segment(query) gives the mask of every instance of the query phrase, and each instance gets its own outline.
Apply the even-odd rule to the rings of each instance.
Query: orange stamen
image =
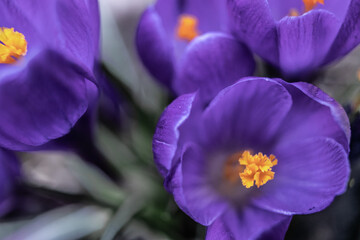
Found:
[[[318,3],[323,5],[324,4],[324,0],[303,0],[303,1],[305,8],[305,12],[307,12],[313,9]]]
[[[9,28],[1,27],[0,30],[0,64],[9,64],[14,63],[21,57],[26,55],[27,49],[27,42],[25,39],[24,35],[18,32],[14,31],[14,29],[13,28]]]
[[[193,39],[199,35],[199,33],[197,29],[198,25],[198,21],[197,18],[191,15],[182,15],[179,17],[179,21],[177,29],[177,37],[184,40],[189,41],[193,40]]]
[[[244,171],[239,174],[243,185],[247,188],[254,186],[254,182],[258,188],[266,183],[270,180],[274,179],[274,174],[275,174],[272,170],[273,166],[277,165],[277,160],[274,155],[267,156],[261,153],[261,152],[257,154],[253,155],[248,151],[244,151],[242,155],[238,160],[240,164],[246,167]]]

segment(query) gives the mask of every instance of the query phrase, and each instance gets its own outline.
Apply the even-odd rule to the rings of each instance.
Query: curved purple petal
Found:
[[[292,142],[296,142],[300,139],[305,139],[311,137],[326,137],[331,138],[340,143],[347,152],[349,151],[349,144],[350,130],[347,116],[341,106],[333,99],[316,87],[309,84],[300,83],[290,84],[282,81],[284,85],[293,97],[293,106],[283,123],[277,134],[280,141]]]
[[[166,108],[161,117],[158,123],[153,139],[153,151],[155,164],[164,178],[167,175],[169,170],[173,163],[172,162],[176,151],[179,138],[179,134],[178,129],[181,124],[187,119],[190,114],[194,100],[195,100],[196,94],[187,94],[179,97],[175,100]]]
[[[87,84],[91,82],[84,78],[84,75],[78,67],[71,64],[61,56],[52,51],[43,51],[33,58],[23,70],[7,76],[0,81],[0,107],[2,110],[0,114],[0,145],[13,150],[23,150],[46,143],[50,140],[60,137],[69,132],[76,122],[84,113],[88,106],[88,101]]]
[[[211,224],[227,209],[228,205],[227,201],[224,200],[211,183],[211,178],[208,171],[208,164],[206,157],[200,148],[194,144],[188,144],[184,147],[181,159],[182,165],[182,182],[183,194],[186,204],[186,208],[190,213],[193,219],[203,225],[207,226]]]
[[[233,34],[249,46],[251,50],[269,62],[276,66],[279,61],[278,44],[276,22],[272,16],[267,0],[228,0],[228,5],[230,16],[230,23]]]
[[[94,58],[98,56],[99,52],[99,12],[96,0],[76,0],[72,1],[50,0],[46,1],[36,0],[32,1],[16,0],[6,1],[0,3],[0,11],[2,18],[2,26],[13,27],[18,31],[24,34],[25,38],[29,40],[28,45],[29,50],[34,47],[33,39],[42,42],[42,46],[46,45],[51,47],[55,50],[61,50],[69,59],[85,68],[87,71],[91,72],[94,64]]]
[[[165,179],[164,184],[165,189],[173,195],[175,201],[181,210],[187,214],[188,216],[192,217],[191,213],[188,209],[183,190],[183,183],[182,164],[181,159],[177,159],[179,160],[174,164],[173,165]]]
[[[360,21],[359,17],[360,13],[360,2],[357,0],[351,0],[348,9],[337,36],[333,43],[324,63],[325,64],[340,58],[344,56],[360,44]]]
[[[172,41],[175,36],[175,28],[178,21],[179,14],[181,14],[182,10],[184,7],[183,6],[186,1],[170,0],[157,0],[154,6],[152,11],[156,11],[157,17],[158,17],[164,32],[169,41]]]
[[[220,33],[211,33],[199,37],[192,41],[188,47],[184,56],[179,65],[178,75],[174,82],[174,88],[178,95],[195,91],[199,89],[199,96],[204,101],[208,101],[214,97],[217,93],[225,87],[230,85],[242,77],[249,76],[253,74],[255,67],[255,63],[251,54],[245,46],[229,35]]]
[[[327,53],[337,33],[340,26],[340,23],[334,14],[323,10],[313,10],[308,13],[298,17],[285,17],[279,21],[278,26],[279,48],[279,64],[281,69],[286,76],[299,78],[299,75],[307,73],[317,68],[322,64]]]
[[[325,3],[324,5],[320,4],[317,5],[316,9],[323,9],[328,11],[332,13],[338,18],[341,23],[345,21],[344,20],[348,12],[350,4],[352,0],[343,0],[341,1],[333,0],[323,2]]]
[[[274,80],[265,78],[254,78],[248,77],[241,80],[220,92],[213,100],[203,114],[203,122],[200,126],[202,130],[200,136],[203,136],[205,145],[211,148],[215,147],[218,148],[224,147],[227,149],[235,149],[239,151],[246,149],[265,151],[257,148],[265,146],[274,136],[274,134],[282,123],[291,107],[292,103],[291,96],[283,86]]]
[[[205,8],[203,0],[158,0],[155,4],[155,8],[159,15],[163,23],[164,27],[169,39],[172,39],[177,36],[175,34],[179,16],[182,14],[188,14],[193,16],[197,18],[198,22],[198,27],[200,34],[205,34],[211,31],[219,31],[223,32],[227,31],[227,13],[226,4],[224,0],[207,0]]]
[[[275,178],[262,187],[262,195],[252,200],[256,205],[267,210],[287,215],[300,214],[307,214],[317,212],[328,206],[333,200],[335,196],[344,192],[346,188],[350,172],[349,162],[347,154],[341,145],[332,139],[319,137],[305,140],[299,140],[295,142],[284,142],[277,147],[273,152],[278,160],[278,165],[273,168],[275,174]]]
[[[60,27],[63,48],[70,58],[74,59],[73,61],[77,63],[80,62],[87,66],[89,71],[93,70],[95,59],[99,57],[99,46],[100,34],[99,36],[100,28],[100,21],[98,5],[98,0],[82,0],[64,1],[58,0],[56,4],[56,10],[57,20]],[[43,6],[44,2],[40,0],[40,1]],[[59,47],[58,43],[55,47]]]
[[[348,153],[350,150],[349,146],[351,134],[350,128],[350,124],[349,120],[345,111],[339,103],[324,92],[319,88],[315,86],[308,83],[302,82],[293,83],[294,87],[295,86],[304,93],[311,98],[321,104],[329,108],[334,119],[338,124],[343,131],[345,137],[336,138],[334,139],[344,146],[344,148]]]
[[[203,34],[212,31],[216,31],[227,32],[227,13],[226,4],[224,0],[210,0],[206,1],[206,7],[204,7],[204,0],[187,0],[185,6],[185,13],[188,13],[197,17],[199,22],[199,30],[201,34]]]
[[[139,56],[147,69],[160,83],[167,87],[171,89],[171,84],[174,73],[173,52],[170,42],[166,35],[162,22],[153,7],[149,7],[143,14],[140,20],[137,31],[136,36],[136,44]]]
[[[289,15],[291,9],[298,10],[296,11],[300,12],[304,10],[304,5],[302,1],[296,0],[285,0],[287,1],[281,0],[268,0],[268,2],[272,15],[275,19],[275,20],[279,20],[283,18],[284,17]]]
[[[9,0],[0,1],[0,16],[1,14],[0,22],[0,26],[8,28],[14,28],[14,30],[23,34],[28,44],[28,52],[32,50],[32,48],[41,46],[44,42],[42,38],[39,34],[38,29],[33,25],[28,17],[24,14],[22,10],[20,10],[16,1]],[[29,1],[24,1],[25,5]]]
[[[270,229],[262,233],[258,238],[258,240],[273,240],[284,239],[287,231],[289,227],[292,217],[289,217],[279,222]]]
[[[220,217],[211,224],[207,229],[206,236],[206,240],[232,240],[234,239],[234,235],[232,233],[225,225],[224,221]]]
[[[233,209],[228,211],[220,218],[216,221],[223,221],[223,223],[230,232],[234,239],[259,239],[274,228],[279,228],[280,225],[283,231],[274,231],[273,233],[278,235],[272,237],[276,239],[283,239],[287,229],[287,227],[292,217],[284,215],[271,212],[255,207],[249,205],[242,209]]]
[[[278,221],[276,224],[272,225],[270,229],[266,230],[258,236],[257,237],[247,238],[239,238],[242,239],[246,239],[269,240],[275,240],[284,239],[286,233],[292,218],[290,217],[285,217],[282,221]],[[225,221],[220,217],[211,225],[207,228],[206,239],[207,240],[228,240],[239,239],[234,237],[234,235],[225,224]],[[243,231],[243,229],[239,229],[238,231]],[[256,224],[256,222],[253,223]],[[258,216],[261,217],[263,216]]]

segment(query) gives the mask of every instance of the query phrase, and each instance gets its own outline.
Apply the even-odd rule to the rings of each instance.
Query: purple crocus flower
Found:
[[[14,153],[0,148],[0,183],[1,181],[0,188],[0,217],[3,216],[11,210],[15,202],[15,197],[14,193],[20,178],[20,166],[19,162]]]
[[[249,50],[231,36],[227,34],[227,20],[226,3],[222,0],[210,0],[206,1],[206,7],[203,6],[204,1],[200,0],[158,0],[154,5],[149,7],[143,14],[139,23],[136,36],[136,44],[139,55],[145,66],[154,77],[176,95],[191,92],[200,88],[204,95],[209,96],[214,95],[221,89],[231,84],[241,77],[252,75],[254,70],[254,62]],[[198,63],[204,60],[209,64],[206,68],[212,68],[219,65],[223,66],[230,65],[237,69],[235,78],[231,79],[227,82],[223,81],[219,78],[210,83],[208,79],[196,82],[192,80],[197,73],[197,66],[187,64],[194,59],[198,59]],[[190,69],[193,71],[193,75],[183,76],[183,69]]]
[[[247,77],[226,88],[216,95],[205,109],[199,102],[197,93],[186,94],[179,97],[165,110],[158,124],[153,141],[153,149],[155,162],[161,174],[165,179],[165,187],[173,195],[179,207],[194,220],[207,227],[207,239],[283,239],[293,214],[308,214],[322,210],[332,202],[335,196],[345,191],[350,172],[348,159],[350,130],[346,114],[338,103],[316,87],[306,83],[288,83],[280,79]]]
[[[359,44],[360,40],[359,33],[359,19],[360,9],[358,0],[344,0],[342,1],[330,0],[228,0],[228,4],[230,15],[230,22],[235,36],[245,42],[250,48],[253,51],[271,64],[279,68],[285,77],[296,79],[303,79],[319,68],[327,64],[344,56]]]
[[[78,120],[96,100],[98,91],[93,71],[99,49],[99,20],[97,0],[75,0],[71,1],[53,0],[35,0],[31,1],[23,0],[6,0],[0,2],[0,109],[0,146],[15,150],[27,150],[67,134]]]

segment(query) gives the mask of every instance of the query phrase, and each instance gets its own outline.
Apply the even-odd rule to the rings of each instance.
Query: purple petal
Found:
[[[275,174],[275,178],[262,187],[262,194],[252,201],[258,206],[278,213],[290,215],[297,214],[307,214],[317,212],[322,210],[330,204],[336,195],[343,193],[345,191],[350,171],[348,157],[342,146],[334,140],[327,138],[312,138],[303,140],[299,137],[297,142],[283,142],[273,152],[278,160],[278,165],[273,168]]]
[[[349,6],[352,0],[343,0],[341,1],[333,0],[323,2],[325,3],[324,5],[320,4],[317,5],[317,8],[324,9],[332,13],[338,18],[340,22],[343,22],[348,12],[349,8]]]
[[[221,219],[223,218],[219,218],[213,222],[207,229],[206,236],[206,240],[233,240],[234,238],[234,237],[230,230],[225,226],[225,222]]]
[[[208,160],[200,148],[194,144],[189,144],[184,147],[181,162],[182,160],[182,183],[184,198],[186,203],[186,207],[190,213],[193,219],[203,225],[208,226],[224,212],[228,206],[227,202],[220,195],[211,182],[212,177],[210,175],[208,169]]]
[[[198,26],[200,34],[204,34],[211,31],[227,31],[227,14],[226,5],[225,1],[221,0],[207,0],[205,8],[203,0],[187,0],[183,1],[175,0],[158,0],[155,5],[155,8],[159,15],[162,20],[165,29],[170,39],[175,37],[176,28],[178,23],[178,19],[181,14],[187,14],[192,15],[196,17],[198,21]]]
[[[46,45],[50,46],[55,50],[60,50],[70,59],[79,64],[86,66],[87,70],[91,72],[94,62],[94,58],[99,54],[99,12],[96,0],[76,0],[72,1],[50,0],[45,1],[39,0],[30,1],[18,0],[12,0],[10,1],[2,1],[0,4],[0,11],[2,18],[2,26],[10,27],[14,27],[16,31],[22,32],[27,40],[29,40],[28,47],[30,49],[36,47],[35,39],[42,42],[42,46]]]
[[[284,82],[283,83],[293,97],[293,107],[285,119],[279,131],[278,136],[281,141],[288,142],[296,142],[300,139],[305,139],[311,137],[326,137],[331,138],[340,143],[347,152],[349,151],[349,142],[350,132],[348,119],[342,107],[333,99],[316,87],[309,84],[301,83],[291,84]]]
[[[187,94],[179,97],[175,100],[166,108],[161,117],[158,123],[153,139],[153,147],[154,161],[163,177],[166,176],[172,164],[173,159],[176,151],[179,138],[179,134],[178,129],[181,124],[187,119],[190,114],[192,107],[196,94]]]
[[[14,30],[20,32],[24,35],[26,40],[27,40],[29,45],[34,41],[39,40],[39,38],[37,35],[37,31],[31,23],[32,22],[27,19],[27,17],[23,15],[21,11],[19,11],[18,7],[15,1],[7,0],[5,0],[0,2],[0,12],[1,16],[0,21],[0,27],[14,28]]]
[[[234,209],[228,210],[224,215],[214,222],[215,226],[211,226],[208,231],[207,235],[207,239],[216,239],[215,236],[209,234],[217,234],[220,232],[226,233],[224,239],[262,239],[270,232],[274,234],[272,239],[283,239],[284,237],[291,218],[290,216],[269,212],[256,207],[250,206],[244,207],[246,208],[236,210]],[[210,229],[216,227],[219,229]]]
[[[173,76],[174,72],[173,59],[173,50],[170,42],[162,24],[163,24],[159,16],[156,12],[153,7],[149,7],[144,13],[141,18],[138,27],[136,37],[136,44],[139,55],[142,61],[148,70],[160,83],[169,88],[171,88],[171,83]]]
[[[171,41],[175,36],[175,28],[178,22],[178,18],[181,13],[182,9],[182,4],[183,6],[185,1],[171,0],[157,0],[155,4],[154,5],[154,10],[158,16],[160,22],[164,32],[166,34],[166,38]]]
[[[242,77],[253,75],[255,64],[251,54],[246,47],[229,35],[218,33],[211,33],[199,37],[190,43],[184,56],[181,60],[179,68],[179,75],[174,82],[174,86],[173,89],[179,94],[192,92],[200,88],[199,92],[200,98],[206,101],[211,99],[223,88],[232,84]]]
[[[311,98],[317,102],[329,108],[334,119],[342,130],[345,135],[345,139],[342,133],[340,138],[333,138],[343,145],[344,149],[348,152],[350,151],[349,145],[351,132],[350,129],[350,124],[349,119],[345,111],[339,103],[334,99],[330,97],[319,88],[311,84],[302,82],[292,84],[304,93]]]
[[[315,10],[298,17],[286,17],[279,21],[278,28],[279,43],[280,67],[285,75],[291,77],[299,77],[299,75],[305,74],[317,68],[322,64],[327,53],[338,31],[340,24],[337,18],[331,12],[320,10]]]
[[[192,217],[191,212],[188,210],[187,205],[184,194],[183,187],[183,182],[182,163],[180,158],[172,167],[169,171],[169,172],[165,179],[164,184],[165,189],[169,192],[173,194],[174,199],[180,209],[184,212],[190,217]]]
[[[278,63],[279,56],[278,52],[277,33],[275,21],[271,14],[267,0],[228,0],[228,6],[230,13],[230,23],[234,34],[237,37],[249,46],[255,53],[259,55],[267,61],[275,65]]]
[[[350,4],[346,13],[345,18],[343,22],[336,38],[332,45],[330,50],[327,56],[325,63],[327,63],[340,58],[344,56],[356,47],[360,42],[360,21],[359,17],[360,13],[360,2],[357,0],[351,0]]]
[[[249,238],[240,238],[243,239],[255,239],[255,238],[259,240],[275,240],[284,239],[286,233],[292,218],[291,217],[287,217],[280,221],[276,224],[272,225],[270,229],[266,230],[257,237]],[[231,240],[236,239],[233,234],[225,224],[225,222],[222,218],[218,218],[213,224],[208,227],[206,235],[206,240]],[[240,230],[238,231],[244,231],[242,230],[238,229]]]
[[[287,231],[289,227],[292,217],[289,217],[279,222],[270,229],[261,234],[260,238],[259,236],[258,239],[259,240],[273,240],[284,239]]]
[[[265,149],[257,149],[270,141],[290,109],[292,104],[291,97],[285,88],[275,80],[263,78],[245,78],[220,92],[214,99],[204,113],[201,128],[204,131],[200,135],[204,137],[205,144],[209,146],[218,148],[222,147],[228,149],[234,148],[238,151],[249,149],[263,151]]]
[[[64,1],[58,0],[56,6],[57,21],[59,25],[63,40],[62,45],[69,57],[74,59],[74,62],[81,62],[91,70],[93,69],[95,58],[99,57],[99,41],[100,21],[98,5],[98,0],[82,0]],[[44,2],[40,0],[42,6]]]
[[[3,110],[0,114],[0,145],[15,150],[25,150],[32,146],[37,146],[64,135],[69,132],[76,122],[84,113],[88,106],[88,100],[87,85],[92,83],[85,79],[80,69],[52,51],[46,51],[39,54],[32,59],[24,69],[8,76],[0,82],[0,108]]]
[[[291,9],[298,10],[296,11],[300,12],[304,10],[304,5],[302,1],[300,0],[285,0],[287,1],[281,0],[268,0],[268,3],[272,14],[275,19],[278,20],[282,19],[284,17],[289,15]]]
[[[199,26],[199,30],[201,34],[203,34],[212,31],[223,31],[221,32],[227,31],[227,13],[226,4],[224,0],[206,0],[206,7],[204,7],[204,0],[188,0],[185,7],[184,12],[195,16],[198,18]]]

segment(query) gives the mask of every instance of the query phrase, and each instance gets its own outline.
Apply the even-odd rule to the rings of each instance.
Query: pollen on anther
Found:
[[[26,55],[27,51],[27,42],[23,34],[15,31],[11,28],[0,27],[0,64],[8,64],[15,63],[17,60]]]
[[[324,5],[324,0],[302,0],[304,4],[305,8],[305,12],[307,12],[313,9],[318,3]]]
[[[188,41],[190,41],[192,40],[199,35],[198,28],[198,20],[195,16],[184,14],[179,17],[179,19],[176,33],[178,38]]]
[[[242,155],[238,160],[241,165],[245,166],[244,171],[239,173],[243,185],[247,188],[254,186],[254,182],[258,188],[274,178],[275,173],[272,171],[272,167],[276,165],[278,161],[274,155],[267,156],[261,153],[261,152],[257,154],[253,155],[248,151],[244,151]]]

